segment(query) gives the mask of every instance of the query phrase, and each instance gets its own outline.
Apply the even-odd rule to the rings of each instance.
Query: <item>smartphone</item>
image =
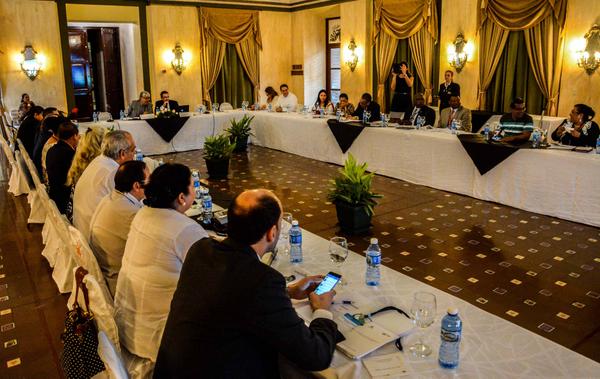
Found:
[[[314,292],[318,295],[331,291],[337,284],[340,280],[341,279],[341,275],[333,272],[329,272],[324,278],[320,284],[317,287]]]

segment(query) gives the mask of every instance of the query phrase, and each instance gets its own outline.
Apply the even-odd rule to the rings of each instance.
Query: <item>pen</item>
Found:
[[[353,301],[349,300],[343,300],[341,301],[335,301],[331,303],[334,304],[338,304],[353,305],[354,303]]]

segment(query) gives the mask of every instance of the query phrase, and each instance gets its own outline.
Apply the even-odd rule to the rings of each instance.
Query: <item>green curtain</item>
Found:
[[[525,101],[528,113],[533,114],[541,114],[543,108],[546,100],[535,79],[530,63],[525,44],[524,31],[514,31],[509,34],[508,39],[491,83],[487,91],[486,110],[501,113],[510,111],[510,103],[516,97],[522,97]]]
[[[220,103],[227,102],[231,104],[234,108],[240,108],[243,100],[253,103],[253,86],[244,69],[235,49],[235,45],[231,44],[227,44],[222,67],[214,86],[210,91],[210,95],[214,102]]]

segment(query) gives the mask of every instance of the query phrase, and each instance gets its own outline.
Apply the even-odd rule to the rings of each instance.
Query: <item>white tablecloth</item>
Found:
[[[370,169],[380,174],[414,183],[499,203],[530,211],[600,227],[600,154],[549,150],[520,149],[482,177],[457,138],[444,129],[422,130],[399,130],[392,128],[366,128],[358,137],[349,150],[358,160],[368,162]],[[348,155],[342,153],[325,120],[296,114],[262,112],[247,112],[255,117],[252,125],[255,136],[250,139],[253,144],[279,150],[330,163],[343,164]],[[161,154],[202,148],[206,136],[222,132],[233,118],[239,119],[244,115],[240,110],[210,115],[192,116],[170,143],[165,142],[145,121],[116,121],[116,127],[133,133],[137,146],[147,155]],[[549,122],[556,127],[563,119],[546,117],[544,123]]]
[[[336,300],[353,300],[361,312],[370,312],[392,304],[408,312],[415,291],[426,291],[435,294],[437,301],[437,316],[435,322],[426,332],[426,340],[433,349],[432,355],[424,359],[413,357],[407,349],[414,341],[414,336],[403,337],[404,360],[411,377],[444,378],[457,375],[462,378],[564,377],[576,378],[583,377],[597,377],[600,372],[600,364],[566,348],[478,308],[462,300],[386,267],[382,267],[382,281],[380,287],[368,287],[364,283],[365,260],[361,255],[351,252],[345,264],[341,269],[331,264],[328,258],[328,241],[303,229],[303,247],[304,263],[291,265],[288,256],[280,254],[272,265],[285,275],[302,273],[323,275],[330,271],[341,272],[348,285],[336,287]],[[440,321],[449,306],[458,308],[464,324],[460,353],[460,366],[455,370],[446,370],[438,367],[437,356],[440,340]],[[322,373],[325,377],[352,378],[370,378],[360,361],[353,361],[336,350],[331,369]],[[370,355],[379,355],[398,352],[394,345],[390,343]]]

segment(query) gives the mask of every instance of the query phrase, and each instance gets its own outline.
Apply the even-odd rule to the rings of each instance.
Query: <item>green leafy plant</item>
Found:
[[[231,143],[229,136],[225,134],[221,134],[219,135],[206,137],[204,144],[203,158],[207,160],[226,160],[230,158],[235,147],[235,143]]]
[[[328,195],[328,199],[335,204],[341,203],[345,203],[351,206],[359,206],[364,207],[368,215],[373,215],[374,211],[374,207],[377,203],[375,199],[384,197],[380,194],[374,193],[371,189],[372,179],[375,174],[367,172],[367,163],[358,164],[355,158],[350,153],[345,163],[343,168],[340,169],[341,176],[337,177],[331,181],[332,186]]]
[[[250,125],[255,116],[249,117],[248,115],[244,115],[244,117],[238,121],[235,119],[230,120],[231,126],[225,130],[230,136],[236,139],[244,138],[253,135]]]

